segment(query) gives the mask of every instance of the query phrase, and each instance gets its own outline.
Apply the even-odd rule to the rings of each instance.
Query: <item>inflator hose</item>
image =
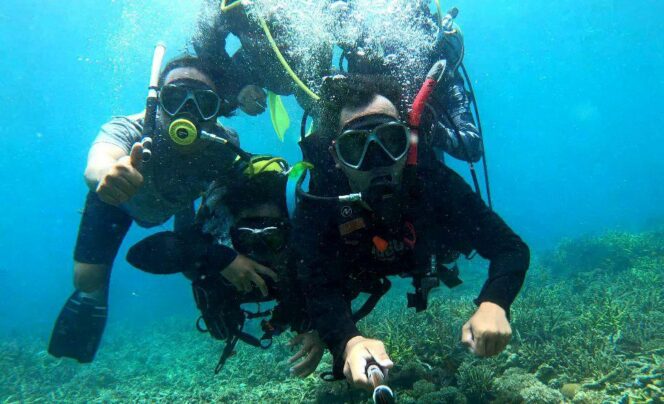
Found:
[[[439,81],[442,77],[446,69],[446,60],[440,60],[434,64],[428,73],[426,78],[422,86],[418,92],[413,103],[411,112],[409,116],[409,121],[411,132],[411,144],[407,158],[407,165],[412,166],[416,166],[418,161],[419,126],[421,122],[422,114],[430,97]]]

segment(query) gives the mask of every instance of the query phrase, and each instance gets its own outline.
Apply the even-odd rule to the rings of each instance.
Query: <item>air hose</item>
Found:
[[[228,0],[222,0],[221,7],[221,11],[223,12],[227,12],[232,10],[242,5],[242,0],[237,0],[228,5]]]
[[[442,78],[446,70],[446,61],[442,60],[435,63],[429,71],[423,84],[417,94],[413,103],[411,112],[409,116],[409,122],[411,129],[411,146],[408,152],[407,165],[412,166],[416,166],[418,161],[419,126],[421,122],[421,118],[427,102],[441,78]]]
[[[298,86],[301,89],[310,97],[315,101],[317,101],[321,98],[316,94],[301,80],[288,63],[279,49],[269,28],[264,18],[259,15],[258,18],[262,29],[266,36],[275,55],[282,66],[290,77]],[[238,0],[227,6],[227,0],[222,0],[221,7],[221,11],[225,13],[233,9],[242,5],[242,1]]]

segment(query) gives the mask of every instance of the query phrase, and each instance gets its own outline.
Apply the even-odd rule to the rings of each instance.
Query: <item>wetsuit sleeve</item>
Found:
[[[436,104],[436,117],[433,128],[433,146],[439,147],[452,156],[458,159],[470,162],[478,162],[482,155],[482,140],[478,129],[475,124],[473,116],[470,110],[469,97],[464,85],[463,79],[458,70],[453,75],[440,83],[437,87],[433,96]]]
[[[219,94],[226,101],[222,107],[222,114],[227,115],[238,106],[236,98],[243,87],[254,82],[255,78],[250,67],[244,64],[244,59],[237,57],[244,52],[241,48],[231,57],[227,51],[227,41],[232,32],[232,28],[228,18],[234,18],[236,12],[222,13],[219,9],[219,1],[207,1],[207,9],[213,8],[218,11],[213,18],[202,18],[198,25],[198,32],[192,39],[192,43],[198,57],[210,68]]]
[[[483,201],[460,176],[447,167],[441,168],[447,172],[445,183],[438,187],[439,192],[447,194],[440,199],[445,200],[447,205],[440,209],[450,213],[441,220],[448,220],[458,229],[453,229],[463,245],[458,246],[460,251],[468,254],[474,249],[484,258],[490,260],[489,272],[488,277],[477,299],[476,304],[486,301],[496,303],[509,313],[510,306],[515,299],[523,284],[530,260],[529,248],[522,240],[503,220],[500,216],[488,208]]]
[[[193,271],[204,272],[220,271],[228,266],[236,258],[237,253],[229,247],[215,243],[211,235],[202,232],[199,225],[194,225],[181,232],[161,232],[148,237],[131,247],[127,255],[127,261],[133,266],[146,272],[158,274],[168,274]]]
[[[321,338],[333,355],[334,371],[336,375],[341,374],[343,363],[343,354],[347,341],[351,338],[360,334],[352,318],[350,303],[344,298],[343,287],[346,275],[338,257],[338,239],[325,230],[334,227],[324,213],[308,202],[304,201],[298,205],[294,222],[294,245],[296,246],[299,260],[298,269],[298,277],[299,285],[305,296],[307,307],[313,326],[318,332]]]
[[[99,133],[93,142],[94,144],[103,143],[108,143],[119,147],[125,151],[127,155],[129,155],[132,147],[136,142],[140,142],[142,137],[142,126],[136,121],[131,120],[127,117],[115,117],[102,126]]]

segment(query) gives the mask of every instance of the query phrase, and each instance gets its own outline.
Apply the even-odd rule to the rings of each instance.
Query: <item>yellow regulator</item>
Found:
[[[188,146],[192,144],[197,140],[198,136],[198,131],[196,127],[190,120],[184,119],[177,119],[170,124],[168,131],[169,135],[173,142],[181,146]]]

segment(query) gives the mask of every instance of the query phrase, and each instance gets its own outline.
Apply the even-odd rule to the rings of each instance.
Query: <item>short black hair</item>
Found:
[[[178,68],[193,68],[206,75],[214,85],[216,93],[221,97],[222,101],[219,114],[228,117],[233,115],[234,103],[224,98],[227,95],[220,93],[222,87],[220,85],[218,78],[222,76],[217,68],[198,57],[186,53],[168,61],[166,65],[163,69],[160,74],[158,85],[160,88],[164,85],[167,75]]]
[[[263,172],[250,177],[241,174],[233,181],[228,186],[223,199],[223,202],[233,217],[237,217],[242,211],[259,207],[266,204],[272,204],[276,205],[284,216],[288,216],[288,211],[286,201],[286,191],[287,175],[275,172]]]
[[[193,68],[199,71],[209,77],[212,82],[212,74],[208,70],[207,66],[198,58],[194,56],[188,54],[184,54],[179,56],[168,61],[163,69],[160,74],[158,86],[161,87],[164,85],[166,78],[168,74],[177,69],[182,68]]]
[[[319,102],[319,110],[321,135],[333,137],[338,127],[342,108],[359,108],[367,105],[378,95],[385,97],[394,104],[402,115],[406,112],[402,105],[402,91],[398,80],[388,75],[352,74],[329,76],[324,79],[321,89],[321,98]]]

